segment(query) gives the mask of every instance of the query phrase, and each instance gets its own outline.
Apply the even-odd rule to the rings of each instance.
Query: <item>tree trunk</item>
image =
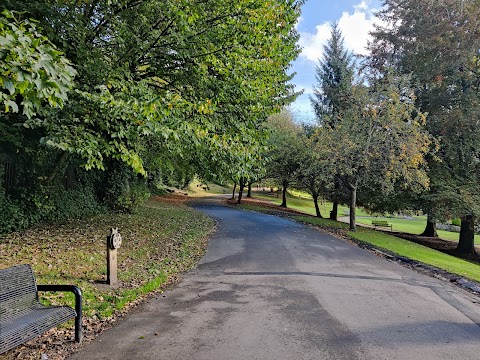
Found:
[[[355,222],[356,218],[355,214],[356,206],[356,196],[357,188],[355,187],[354,186],[351,190],[350,209],[350,230],[352,231],[356,231],[356,224]]]
[[[253,197],[252,196],[251,192],[252,188],[252,184],[250,181],[248,184],[248,189],[246,197],[249,198]]]
[[[318,203],[318,199],[319,195],[317,194],[316,194],[312,196],[313,198],[314,203],[315,207],[316,215],[318,218],[323,218],[320,212],[320,211]]]
[[[232,195],[233,196],[229,199],[231,200],[235,199],[235,192],[237,185],[236,181],[234,184]]]
[[[427,214],[427,220],[426,227],[423,233],[420,234],[420,236],[431,237],[438,237],[437,231],[436,229],[436,225],[435,221],[431,218],[430,214]]]
[[[68,152],[64,151],[58,157],[54,167],[46,180],[46,184],[50,184],[61,170],[69,154]]]
[[[337,221],[338,213],[338,202],[337,197],[338,199],[338,194],[340,187],[340,181],[338,177],[336,176],[334,180],[334,193],[333,206],[331,211],[330,212],[330,219],[333,220]]]
[[[280,206],[286,208],[287,206],[287,201],[286,197],[287,191],[288,182],[287,181],[283,181],[282,184],[283,187],[282,192],[282,202]]]
[[[4,165],[4,181],[5,195],[11,195],[14,193],[15,173],[15,166],[13,162],[5,162]]]
[[[472,256],[476,255],[474,244],[474,228],[475,220],[472,215],[468,215],[463,217],[461,221],[461,228],[459,237],[459,241],[458,245],[456,249],[459,255],[463,255]]]
[[[332,210],[330,212],[330,219],[333,220],[337,221],[338,207],[338,202],[334,200]]]
[[[245,186],[245,182],[244,180],[240,180],[239,183],[239,188],[237,204],[240,204],[242,199],[243,193]]]

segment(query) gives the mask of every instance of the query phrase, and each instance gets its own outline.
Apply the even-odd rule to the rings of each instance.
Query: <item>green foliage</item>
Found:
[[[92,216],[107,212],[105,206],[101,205],[95,195],[94,189],[92,187],[88,186],[80,189],[68,190],[63,189],[58,191],[55,195],[54,200],[55,208],[46,218],[47,221],[65,221],[69,219],[78,219]]]
[[[457,219],[452,219],[451,222],[451,224],[457,226],[461,226],[461,219],[459,218],[455,218]]]
[[[104,202],[110,209],[133,212],[149,194],[134,172],[148,178],[149,184],[160,183],[186,186],[195,173],[207,180],[252,179],[262,173],[261,163],[265,138],[262,124],[270,114],[277,112],[296,97],[288,72],[289,63],[299,54],[295,27],[300,11],[301,1],[275,0],[267,3],[252,0],[166,1],[146,0],[134,1],[59,2],[28,0],[22,1],[6,0],[0,23],[0,68],[2,75],[0,82],[5,109],[0,115],[0,155],[14,158],[17,170],[12,196],[21,203],[34,222],[44,219],[61,219],[61,214],[77,216],[73,205],[76,194],[62,192],[62,180],[65,176],[64,154],[75,160],[75,168],[104,171],[90,185],[92,194],[85,202]],[[96,205],[85,204],[86,212],[95,211]],[[127,168],[118,169],[120,162]]]
[[[26,216],[24,208],[20,202],[13,200],[8,197],[0,198],[0,212],[2,215],[0,218],[0,234],[12,232],[17,230],[21,230],[27,228],[31,223],[29,220],[28,216]]]
[[[331,36],[324,48],[323,58],[319,62],[316,68],[316,77],[317,84],[314,88],[314,94],[310,98],[314,110],[319,124],[326,126],[334,126],[340,119],[340,113],[351,106],[352,85],[354,81],[354,71],[355,65],[352,58],[352,54],[345,49],[343,37],[337,23],[333,23],[331,30]]]
[[[430,137],[423,129],[424,115],[415,108],[413,96],[404,78],[390,75],[368,88],[361,85],[353,87],[351,107],[340,111],[341,121],[334,126],[319,128],[317,133],[316,146],[320,158],[328,159],[327,165],[350,192],[350,227],[355,230],[355,207],[357,203],[357,191],[365,190],[370,194],[377,194],[381,197],[393,192],[396,183],[417,193],[430,184],[426,171],[425,154],[429,151]],[[373,202],[372,195],[362,200],[364,203]]]
[[[298,54],[296,23],[299,13],[299,4],[294,1],[276,0],[268,3],[249,0],[167,1],[143,0],[125,6],[124,2],[71,2],[60,5],[46,1],[27,0],[23,2],[7,1],[7,5],[37,19],[46,30],[48,38],[63,50],[77,67],[77,90],[64,109],[35,123],[47,132],[42,139],[43,144],[82,156],[86,169],[105,169],[108,160],[113,159],[124,162],[136,172],[145,175],[147,170],[177,168],[181,165],[191,166],[202,175],[216,174],[230,166],[238,153],[244,161],[253,161],[250,155],[258,142],[257,129],[269,114],[277,111],[294,98],[293,86],[288,83],[291,77],[286,72],[288,65]]]
[[[0,100],[3,104],[2,112],[22,112],[27,118],[31,118],[41,111],[47,104],[52,107],[62,107],[67,100],[67,92],[72,86],[74,77],[76,73],[69,62],[46,37],[40,34],[35,23],[28,20],[18,20],[17,14],[4,9],[0,16],[0,88],[4,90],[0,92]]]
[[[266,155],[267,161],[267,177],[275,180],[276,184],[285,187],[294,183],[296,174],[303,160],[305,139],[300,126],[294,123],[292,115],[289,111],[284,109],[281,113],[273,115],[269,118],[266,125],[270,132],[267,145],[269,150]]]
[[[478,22],[480,7],[477,1],[451,0],[446,8],[443,2],[425,0],[415,1],[411,0],[403,1],[387,0],[379,16],[386,23],[373,34],[371,65],[377,74],[384,74],[386,67],[393,66],[401,73],[411,75],[416,86],[417,104],[422,111],[428,114],[426,126],[429,132],[437,138],[439,151],[433,156],[429,157],[430,177],[431,183],[430,190],[418,198],[419,206],[433,219],[446,220],[453,217],[480,216],[480,204],[478,155],[480,150],[478,121],[480,85],[480,63],[478,49],[480,38],[480,26]],[[469,242],[473,245],[473,238],[469,236]]]
[[[131,213],[137,211],[140,206],[148,200],[151,194],[146,184],[141,183],[137,183],[132,185],[120,195],[117,201],[117,206],[120,207],[122,211],[130,212]]]

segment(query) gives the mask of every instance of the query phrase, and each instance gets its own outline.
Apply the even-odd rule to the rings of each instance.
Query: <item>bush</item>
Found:
[[[54,197],[55,209],[46,216],[44,220],[51,221],[64,221],[68,219],[76,219],[88,216],[92,216],[106,212],[106,208],[97,201],[93,188],[89,187],[72,190],[60,190]]]
[[[0,233],[7,233],[24,229],[28,227],[31,223],[31,219],[27,215],[24,210],[21,204],[17,201],[13,200],[8,197],[4,197],[0,199],[0,212],[3,216],[0,216]]]
[[[457,218],[456,219],[452,219],[451,222],[451,224],[457,226],[461,226],[461,219]]]
[[[118,207],[123,211],[132,213],[136,211],[139,207],[141,205],[148,200],[151,194],[146,184],[142,183],[138,183],[132,185],[121,194],[118,199],[117,202]]]

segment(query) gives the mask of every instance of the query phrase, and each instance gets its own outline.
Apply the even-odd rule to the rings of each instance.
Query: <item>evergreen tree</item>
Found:
[[[318,121],[321,125],[333,127],[338,120],[338,116],[344,109],[348,108],[351,97],[352,89],[352,85],[354,78],[354,63],[352,54],[344,48],[344,40],[337,23],[333,23],[331,31],[331,37],[324,47],[324,52],[323,59],[319,60],[319,64],[316,68],[316,77],[317,84],[314,88],[314,95],[310,99]]]
[[[333,23],[331,31],[331,37],[324,47],[324,53],[323,57],[316,68],[316,78],[317,84],[314,88],[314,95],[310,99],[320,126],[334,127],[339,120],[339,115],[349,107],[352,94],[352,86],[354,79],[354,63],[352,54],[345,49],[343,37],[337,23]],[[340,182],[336,176],[334,179],[334,189],[332,195],[333,207],[330,213],[330,218],[337,221],[337,213],[339,198]]]
[[[462,217],[462,228],[458,249],[459,254],[469,255],[474,254],[473,239],[474,220],[480,215],[479,167],[478,161],[480,150],[478,121],[480,84],[480,62],[478,52],[478,45],[480,38],[480,25],[478,21],[480,10],[478,2],[455,0],[436,2],[424,0],[385,0],[383,9],[378,15],[386,25],[375,30],[371,51],[370,64],[378,76],[382,76],[386,67],[393,66],[401,73],[412,74],[416,86],[417,106],[427,114],[427,130],[438,139],[439,150],[429,161],[430,190],[419,198],[420,206],[430,216],[424,235],[435,236],[435,221],[458,217]]]

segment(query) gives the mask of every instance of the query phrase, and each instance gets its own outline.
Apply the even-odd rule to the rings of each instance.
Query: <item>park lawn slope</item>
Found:
[[[6,268],[14,265],[27,263],[32,265],[38,284],[72,284],[79,287],[83,294],[83,308],[85,337],[87,341],[104,326],[114,321],[116,317],[129,308],[143,295],[175,281],[176,275],[193,267],[204,253],[208,237],[215,228],[213,220],[180,202],[159,198],[148,200],[135,214],[109,214],[87,219],[71,221],[61,225],[42,225],[31,228],[22,233],[14,233],[0,237],[0,268]],[[118,251],[118,272],[119,286],[115,288],[106,285],[106,237],[111,227],[117,227],[122,236],[122,245]],[[41,293],[41,299],[46,304],[75,306],[73,296],[63,293]],[[72,321],[54,334],[54,343],[65,344],[65,339],[73,335]],[[20,347],[11,351],[8,358],[25,358]],[[42,338],[30,341],[28,351],[32,352],[40,343]],[[58,333],[65,332],[66,337]]]

